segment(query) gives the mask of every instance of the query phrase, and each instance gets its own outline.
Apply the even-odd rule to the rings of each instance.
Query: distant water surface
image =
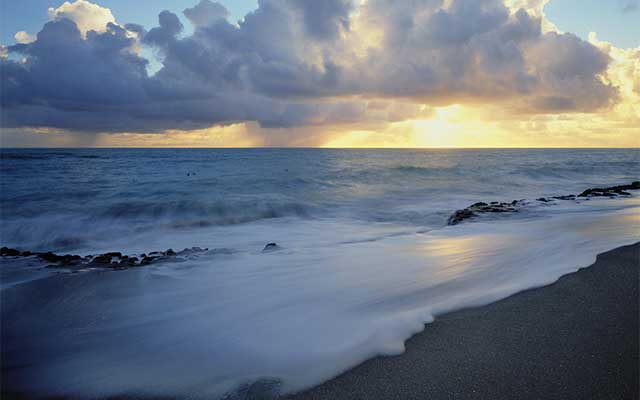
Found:
[[[301,224],[313,220],[347,223],[383,224],[412,229],[442,227],[451,212],[477,201],[499,201],[574,193],[592,186],[631,182],[639,176],[640,150],[515,150],[367,150],[303,149],[61,149],[48,150],[2,149],[1,166],[2,244],[38,250],[82,252],[108,248],[111,243],[125,236],[129,242],[138,235],[148,240],[150,232],[158,235],[153,242],[171,247],[174,236],[188,234],[192,229],[235,225],[267,220],[279,225],[284,217],[289,224]],[[226,234],[224,229],[216,229],[206,242],[191,245],[211,245]]]

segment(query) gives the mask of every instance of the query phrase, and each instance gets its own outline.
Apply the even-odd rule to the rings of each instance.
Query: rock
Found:
[[[274,242],[266,244],[262,251],[263,252],[268,252],[278,250],[280,247],[275,243]]]
[[[78,255],[72,255],[68,254],[63,256],[59,256],[59,262],[63,264],[64,265],[71,265],[80,264],[82,261],[82,257]]]
[[[448,225],[455,225],[465,220],[484,213],[495,213],[518,212],[517,208],[513,207],[519,202],[514,200],[512,203],[496,202],[492,202],[489,204],[482,202],[475,203],[472,205],[464,209],[455,211],[448,219]]]
[[[147,256],[145,257],[143,257],[141,262],[139,263],[142,265],[147,265],[151,264],[154,260],[156,258]]]
[[[164,255],[169,256],[175,256],[176,254],[176,252],[172,249],[171,248],[167,250],[164,254]]]
[[[199,247],[193,247],[191,248],[186,248],[181,251],[177,252],[177,255],[182,256],[186,256],[207,252],[208,248],[203,249]]]
[[[133,257],[123,256],[121,260],[118,264],[119,269],[120,268],[129,268],[134,267],[137,265],[138,259],[137,257]]]
[[[621,185],[612,187],[604,188],[591,188],[584,191],[577,196],[580,197],[601,197],[605,196],[613,198],[618,195],[631,195],[626,191],[631,190],[640,190],[640,181],[635,181],[628,185]]]
[[[57,255],[51,252],[46,252],[48,253],[37,253],[38,257],[48,262],[57,263],[60,261],[60,256]]]
[[[26,257],[32,256],[33,254],[33,253],[29,251],[26,251],[22,252],[21,256]]]
[[[107,265],[111,264],[111,257],[108,257],[104,255],[98,255],[91,260],[91,264]]]
[[[461,222],[466,219],[467,219],[472,217],[476,215],[468,208],[467,209],[457,210],[454,214],[449,217],[448,221],[448,225],[455,225]]]
[[[463,221],[484,213],[502,213],[517,212],[523,207],[527,205],[526,200],[513,200],[512,202],[506,203],[494,201],[488,204],[483,202],[477,202],[464,209],[455,211],[448,219],[448,225],[455,225]],[[635,181],[628,185],[623,185],[606,188],[595,188],[587,189],[577,196],[573,195],[556,196],[549,198],[542,197],[535,199],[540,202],[547,203],[554,201],[551,199],[560,200],[577,200],[581,197],[587,200],[592,197],[605,197],[614,198],[618,196],[627,196],[631,195],[627,190],[640,190],[640,181]]]
[[[566,195],[562,196],[554,196],[553,199],[562,200],[575,200],[576,198],[576,196],[574,195]]]
[[[0,255],[5,256],[19,256],[21,255],[20,251],[19,251],[15,249],[6,247],[2,247],[0,250]]]

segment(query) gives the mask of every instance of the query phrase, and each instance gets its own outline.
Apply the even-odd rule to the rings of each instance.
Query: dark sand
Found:
[[[334,379],[312,389],[286,398],[291,399],[427,399],[431,400],[446,399],[639,399],[639,291],[640,247],[639,243],[599,255],[593,266],[563,277],[553,285],[523,292],[487,306],[455,312],[438,318],[406,343],[406,353],[395,357],[379,357],[368,361]]]

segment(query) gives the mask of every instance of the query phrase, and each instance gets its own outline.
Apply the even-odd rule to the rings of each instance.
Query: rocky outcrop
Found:
[[[514,200],[510,203],[496,202],[489,203],[479,202],[460,210],[455,211],[448,219],[448,225],[455,225],[483,214],[494,213],[511,213],[516,212],[529,203],[524,200]],[[588,199],[592,197],[605,197],[614,198],[620,196],[630,196],[629,190],[640,190],[640,181],[635,181],[628,185],[623,185],[604,188],[594,188],[588,189],[577,195],[572,195],[555,196],[547,198],[542,197],[535,200],[540,203],[551,203],[557,200],[568,201],[582,199]]]
[[[455,225],[465,220],[481,214],[490,213],[509,213],[518,211],[518,205],[524,200],[514,200],[508,203],[502,202],[493,202],[489,203],[479,202],[472,205],[464,209],[457,211],[449,217],[448,222],[449,225]]]
[[[5,247],[0,248],[0,256],[9,257],[35,257],[49,263],[48,268],[59,268],[75,270],[79,270],[93,268],[107,268],[117,270],[133,268],[148,265],[162,261],[179,261],[186,257],[202,254],[209,251],[207,248],[203,249],[199,247],[186,248],[179,252],[169,249],[163,252],[156,251],[138,256],[134,256],[124,255],[120,252],[109,252],[101,254],[84,256],[67,254],[65,255],[59,255],[52,252],[34,252],[26,251],[22,252],[16,249]]]
[[[636,181],[629,185],[623,185],[605,188],[595,188],[587,189],[577,196],[580,197],[602,197],[604,196],[613,198],[619,196],[627,196],[632,195],[626,191],[633,190],[640,190],[640,181]]]

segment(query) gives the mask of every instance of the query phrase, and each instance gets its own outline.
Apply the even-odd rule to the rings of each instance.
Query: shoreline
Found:
[[[315,387],[280,397],[288,400],[331,399],[445,399],[462,398],[485,399],[539,398],[552,399],[637,399],[640,387],[638,380],[639,294],[640,246],[640,242],[599,254],[592,265],[561,277],[555,282],[546,286],[526,290],[490,304],[443,314],[405,342],[405,351],[402,355],[372,358]],[[258,381],[237,392],[228,393],[225,399],[272,399],[277,397],[272,384]],[[35,398],[27,394],[6,391],[6,379],[2,389],[2,398],[24,399]],[[111,398],[123,399],[144,399],[144,396],[124,393]]]
[[[523,291],[497,302],[480,307],[460,310],[440,316],[423,330],[406,341],[404,354],[370,359],[330,380],[309,389],[281,397],[290,400],[373,399],[447,399],[462,398],[485,399],[541,398],[550,399],[640,399],[639,368],[639,294],[640,246],[639,242],[599,254],[594,264],[564,276],[550,285]]]

